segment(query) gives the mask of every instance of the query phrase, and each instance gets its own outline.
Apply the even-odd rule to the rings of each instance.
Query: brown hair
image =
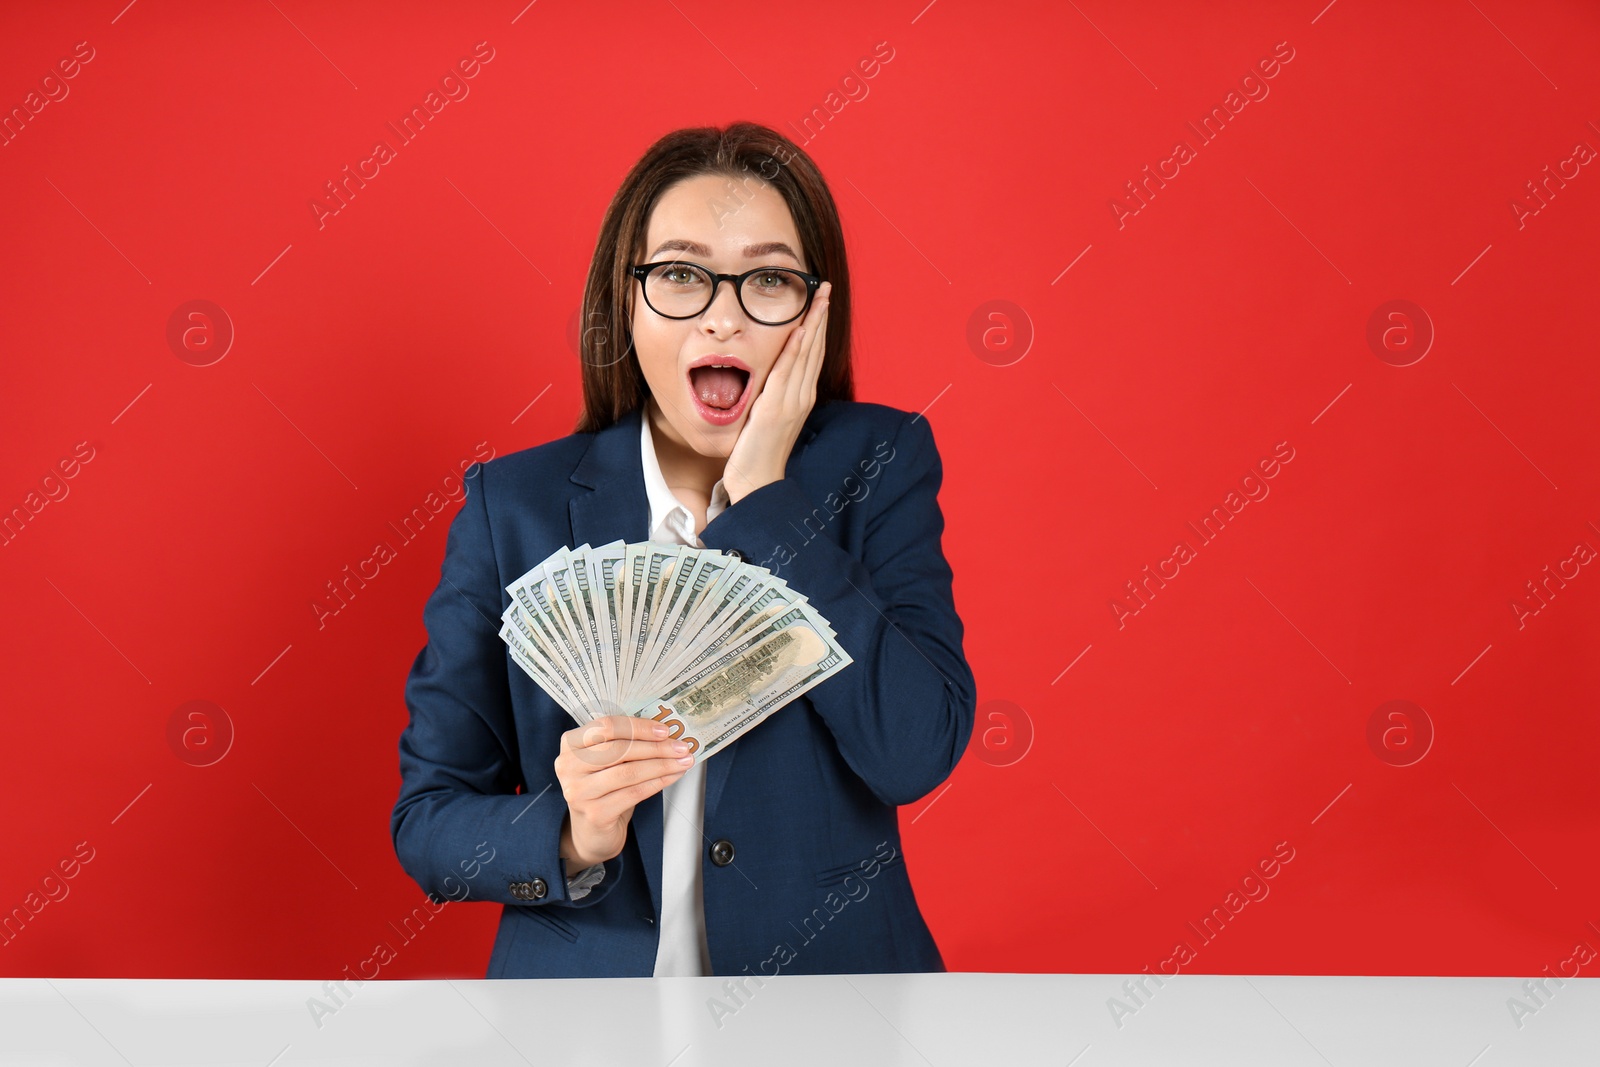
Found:
[[[601,430],[642,406],[649,391],[634,349],[627,307],[630,286],[638,284],[628,272],[646,239],[650,214],[663,192],[680,181],[705,174],[725,176],[741,187],[728,192],[734,207],[741,189],[751,181],[768,183],[783,196],[794,220],[808,269],[832,284],[824,360],[817,383],[816,406],[835,399],[853,400],[849,275],[842,229],[834,199],[814,162],[787,137],[765,126],[741,121],[722,129],[707,127],[679,129],[661,138],[635,163],[616,192],[604,216],[584,291],[579,344],[584,404],[574,432],[583,433]],[[607,345],[610,338],[623,338],[621,346]]]

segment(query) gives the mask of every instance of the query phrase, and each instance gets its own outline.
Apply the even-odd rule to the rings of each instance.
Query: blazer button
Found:
[[[529,887],[528,883],[524,882],[513,882],[508,884],[508,890],[513,897],[519,900],[528,899],[527,895]]]
[[[714,865],[721,867],[726,866],[732,862],[735,854],[734,848],[731,842],[725,839],[717,839],[710,847],[710,858]]]
[[[535,877],[531,884],[531,893],[532,899],[540,899],[546,896],[548,892],[548,887],[546,882],[541,878]]]
[[[744,554],[739,550],[735,548],[726,549],[728,555],[741,561],[741,562],[745,560]]]

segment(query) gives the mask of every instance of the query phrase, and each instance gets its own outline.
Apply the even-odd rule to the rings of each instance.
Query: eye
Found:
[[[676,263],[659,269],[656,273],[658,278],[667,283],[680,286],[695,285],[702,281],[700,274],[694,269],[684,264]]]

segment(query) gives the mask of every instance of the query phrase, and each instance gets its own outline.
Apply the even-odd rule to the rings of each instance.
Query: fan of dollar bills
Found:
[[[853,662],[824,618],[801,596],[768,570],[721,551],[653,541],[630,543],[618,541],[601,547],[561,548],[505,588],[511,599],[500,634],[520,667],[581,725],[603,715],[624,714],[660,720],[701,760],[728,744],[775,711]]]

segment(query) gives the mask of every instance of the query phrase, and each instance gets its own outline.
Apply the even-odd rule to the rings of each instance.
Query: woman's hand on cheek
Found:
[[[756,489],[782,479],[795,441],[815,402],[817,383],[824,360],[827,319],[831,283],[824,282],[802,323],[789,336],[752,406],[725,466],[723,482],[732,504]]]

